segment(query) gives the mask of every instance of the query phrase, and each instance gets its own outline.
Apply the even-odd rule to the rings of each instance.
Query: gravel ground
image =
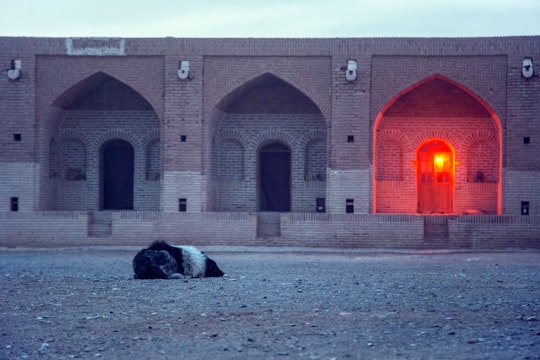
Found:
[[[0,250],[0,359],[388,359],[540,359],[540,252],[454,253],[448,252],[400,253],[351,251],[267,250],[234,251],[215,249],[207,252],[227,274],[224,278],[169,280],[133,280],[131,264],[136,248],[83,248],[85,249]]]

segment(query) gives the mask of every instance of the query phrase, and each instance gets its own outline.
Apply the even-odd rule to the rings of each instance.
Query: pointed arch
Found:
[[[379,151],[389,132],[404,131],[413,148],[425,141],[436,138],[445,140],[455,151],[456,166],[467,161],[468,152],[471,148],[471,134],[477,132],[488,132],[490,140],[494,138],[497,149],[494,160],[497,165],[497,176],[492,177],[497,179],[497,205],[493,212],[501,213],[502,195],[502,127],[500,119],[491,106],[477,94],[465,86],[443,75],[436,73],[409,86],[396,94],[382,107],[375,118],[372,136],[373,178],[373,212],[378,212],[378,198],[382,194],[377,190],[383,185],[378,183],[379,157]],[[405,174],[404,181],[399,183],[397,187],[402,194],[413,191],[415,187],[410,184],[413,177]],[[472,194],[465,193],[461,194],[456,191],[457,209],[461,210],[460,206],[465,207],[466,198],[470,198]],[[416,156],[408,149],[404,163],[411,162],[416,169]],[[459,119],[472,119],[475,124],[474,128],[462,125],[456,125]],[[463,170],[458,167],[456,171],[456,181],[465,182],[465,176],[460,175],[467,168],[467,164]],[[384,211],[388,211],[392,206],[386,206]],[[412,206],[408,206],[409,211],[414,211]],[[403,126],[408,123],[409,129]],[[390,199],[387,193],[384,198]]]
[[[316,178],[323,179],[326,166],[326,121],[320,108],[304,90],[294,85],[295,81],[291,74],[287,74],[289,81],[269,71],[265,71],[247,80],[245,76],[233,79],[224,85],[225,89],[233,89],[217,101],[211,94],[206,104],[216,104],[208,108],[210,117],[204,127],[206,151],[205,165],[215,187],[208,186],[207,190],[216,205],[211,207],[221,211],[237,211],[241,209],[252,211],[268,210],[275,209],[266,201],[272,198],[261,195],[271,188],[269,184],[261,185],[261,179],[270,179],[260,174],[277,169],[287,174],[287,179],[282,179],[286,185],[286,192],[279,192],[280,196],[289,196],[276,209],[288,211],[300,209],[307,212],[313,208],[310,202],[313,197],[324,196],[324,187],[313,189],[302,185],[305,180],[305,146],[309,140],[305,137],[306,133],[318,134],[322,144],[314,144],[310,150],[310,159],[316,167],[315,172],[321,174]],[[280,143],[290,149],[286,152],[274,151],[265,145]]]
[[[246,107],[245,103],[253,100],[252,98],[244,99],[253,95],[257,96],[261,92],[265,95],[270,97],[267,101],[263,103],[255,101],[257,106],[257,112],[274,112],[299,113],[321,113],[319,106],[303,91],[289,82],[278,76],[270,72],[266,72],[243,83],[230,92],[217,102],[216,107],[224,112],[244,112],[255,109],[251,108],[249,102]],[[280,108],[271,108],[273,100],[280,103]]]
[[[295,79],[293,74],[288,74],[292,79],[287,79],[271,71],[265,71],[255,75],[248,80],[243,79],[233,80],[237,82],[229,85],[231,90],[220,98],[215,99],[210,109],[215,108],[225,112],[237,103],[239,99],[243,98],[250,92],[264,87],[271,88],[278,88],[282,91],[274,92],[274,96],[279,97],[281,102],[285,101],[296,102],[296,110],[289,108],[285,109],[281,107],[280,111],[303,113],[324,113],[321,106],[316,99],[315,94],[311,94],[310,90],[303,88],[301,79]],[[300,104],[303,110],[298,110]],[[294,98],[290,98],[292,93]],[[264,106],[269,104],[259,104]]]
[[[99,71],[81,80],[67,89],[54,100],[52,105],[65,110],[81,109],[86,110],[93,109],[106,110],[154,110],[153,106],[146,100],[144,96],[130,86],[103,71]]]
[[[396,94],[384,105],[377,116],[378,119],[381,114],[383,115],[400,99],[404,96],[421,87],[435,80],[439,80],[452,86],[464,92],[470,96],[480,104],[483,109],[488,112],[491,117],[496,116],[495,112],[491,106],[477,94],[467,87],[462,84],[447,77],[439,73],[435,73],[407,87]]]

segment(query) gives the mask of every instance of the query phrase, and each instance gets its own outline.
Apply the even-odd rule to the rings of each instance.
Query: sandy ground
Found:
[[[0,249],[0,359],[364,359],[540,359],[540,252],[446,253],[442,252],[404,253],[345,251],[320,251],[252,249],[248,251],[220,249],[206,251],[227,274],[224,278],[169,280],[134,280],[130,263],[137,249],[127,248],[36,249]]]

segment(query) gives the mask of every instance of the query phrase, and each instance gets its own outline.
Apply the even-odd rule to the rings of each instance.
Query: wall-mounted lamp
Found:
[[[183,61],[185,60],[181,61],[180,62],[178,71],[178,75],[179,79],[184,80],[189,80],[190,76],[189,78],[190,65],[189,61]]]
[[[522,67],[522,76],[525,78],[531,78],[534,74],[533,60],[529,57],[525,57],[523,60]]]
[[[347,64],[346,73],[346,80],[350,82],[355,81],[357,77],[357,62],[354,60],[348,60]]]
[[[10,80],[18,80],[21,76],[21,70],[22,64],[21,60],[12,60],[11,63],[11,68],[7,70],[7,75]]]

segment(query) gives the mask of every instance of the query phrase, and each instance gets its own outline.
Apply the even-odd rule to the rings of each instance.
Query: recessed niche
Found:
[[[19,209],[19,198],[17,197],[11,197],[10,200],[10,210],[14,212],[17,212]]]
[[[180,198],[179,201],[179,212],[186,212],[187,210],[187,199],[185,198]]]
[[[354,199],[346,199],[346,213],[354,213]]]
[[[521,215],[529,215],[530,211],[529,210],[529,206],[530,206],[528,201],[522,201],[521,204]]]

